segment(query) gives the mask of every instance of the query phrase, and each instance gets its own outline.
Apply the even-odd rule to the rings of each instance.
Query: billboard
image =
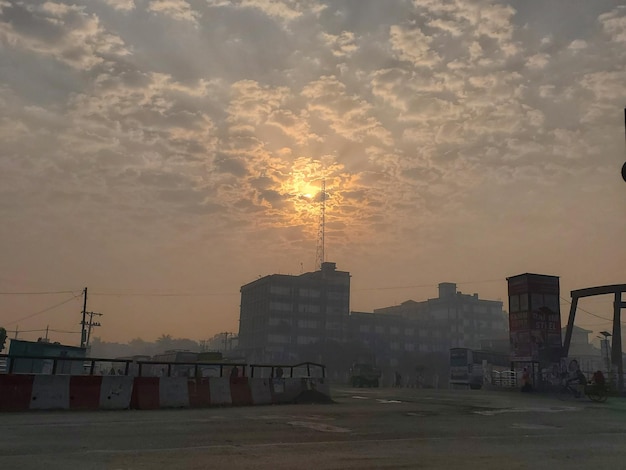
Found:
[[[508,278],[509,310],[509,330],[513,360],[529,360],[543,362],[552,362],[559,359],[561,354],[561,337],[560,296],[559,277],[553,276],[526,273]]]

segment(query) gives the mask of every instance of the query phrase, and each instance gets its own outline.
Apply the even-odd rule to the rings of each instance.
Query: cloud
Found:
[[[317,1],[291,0],[235,0],[231,1],[215,0],[207,0],[209,5],[215,7],[227,7],[243,9],[253,9],[261,12],[269,17],[288,22],[298,19],[307,14],[317,16],[327,7],[323,4]]]
[[[355,43],[356,39],[354,33],[348,31],[344,31],[338,35],[334,35],[326,33],[322,33],[322,38],[329,48],[330,47],[334,56],[339,57],[345,57],[353,54],[358,50],[358,46]]]
[[[616,157],[623,155],[622,103],[626,90],[623,9],[606,2],[579,2],[580,15],[548,3],[445,0],[331,2],[224,0],[201,1],[0,1],[0,138],[3,144],[0,171],[1,243],[17,248],[2,260],[10,270],[30,266],[39,274],[82,284],[85,279],[119,279],[120,272],[147,283],[155,278],[166,287],[197,281],[237,286],[249,279],[249,272],[299,271],[301,259],[314,255],[320,217],[321,185],[326,184],[327,243],[331,257],[360,275],[372,276],[372,264],[385,276],[447,276],[446,266],[466,280],[485,269],[514,271],[521,261],[511,242],[526,223],[541,224],[541,238],[528,238],[548,247],[542,257],[527,249],[523,263],[541,267],[545,257],[558,272],[561,238],[580,252],[594,251],[562,232],[578,213],[586,213],[603,231],[575,226],[605,247],[620,247],[622,228]],[[464,263],[467,256],[484,251],[498,253],[491,269],[486,262]],[[68,266],[66,259],[95,256],[94,264]],[[216,277],[206,277],[218,261],[231,267]],[[214,307],[237,314],[236,302]],[[614,263],[614,256],[600,257],[598,262]],[[556,28],[550,20],[565,11]],[[68,270],[61,276],[49,266]]]
[[[610,37],[613,42],[626,42],[626,7],[622,6],[616,8],[610,12],[602,14],[598,17],[598,19],[604,30]]]
[[[176,20],[183,21],[187,21],[195,25],[196,25],[199,17],[199,13],[193,10],[190,4],[185,0],[151,0],[148,6],[148,10],[152,12],[158,13]]]
[[[47,2],[40,5],[27,8],[20,3],[13,4],[11,8],[3,9],[0,18],[0,42],[8,47],[17,48],[51,57],[77,69],[88,70],[105,62],[127,56],[131,53],[120,37],[105,30],[95,14],[86,13],[84,7]]]
[[[129,11],[134,10],[136,6],[134,0],[102,0],[107,4],[116,10],[125,11]]]

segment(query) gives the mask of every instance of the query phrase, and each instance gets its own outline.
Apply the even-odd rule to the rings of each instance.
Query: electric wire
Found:
[[[82,295],[74,295],[74,296],[62,302],[53,305],[34,313],[20,318],[12,321],[6,322],[5,325],[9,325],[17,323],[24,320],[29,319],[36,316],[44,313],[54,309],[70,302],[80,297]]]

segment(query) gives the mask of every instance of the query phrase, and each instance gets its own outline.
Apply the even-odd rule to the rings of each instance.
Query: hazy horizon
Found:
[[[0,325],[9,329],[79,331],[82,288],[89,287],[88,310],[104,313],[94,334],[106,341],[153,340],[162,334],[201,340],[223,331],[238,331],[240,286],[271,273],[296,274],[315,270],[320,186],[327,182],[325,258],[352,275],[351,310],[363,311],[436,296],[439,282],[456,282],[460,291],[507,304],[506,277],[528,272],[560,276],[562,321],[567,321],[569,291],[592,286],[626,283],[626,184],[619,174],[625,158],[624,111],[626,104],[626,6],[609,0],[557,0],[550,2],[475,0],[333,0],[138,0],[0,1],[0,245]],[[612,297],[581,300],[576,324],[594,331],[611,328]],[[77,344],[78,334],[51,333],[52,340]],[[30,332],[19,337],[34,340],[43,333]],[[18,294],[55,291],[61,294]]]

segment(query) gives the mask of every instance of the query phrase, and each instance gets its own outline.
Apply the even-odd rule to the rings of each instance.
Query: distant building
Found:
[[[40,340],[35,342],[16,339],[11,339],[10,350],[9,348],[7,369],[11,369],[13,373],[23,373],[52,374],[55,361],[53,358],[86,358],[86,349],[78,347],[65,345],[58,343],[51,343],[44,340]],[[83,361],[76,360],[72,361],[66,360],[56,360],[55,374],[82,374],[84,369]],[[40,357],[48,357],[44,360]],[[27,356],[25,357],[14,357],[16,356]]]
[[[506,338],[508,332],[506,315],[503,311],[503,303],[498,301],[479,299],[478,294],[464,294],[458,291],[455,283],[439,283],[439,297],[420,302],[409,300],[399,305],[374,310],[375,314],[396,315],[411,321],[411,325],[404,328],[414,329],[414,339],[416,351],[429,353],[433,352],[446,353],[451,347],[464,347],[476,349],[481,349],[481,342],[488,340],[496,340]]]
[[[305,346],[325,340],[345,341],[345,324],[349,313],[350,291],[350,273],[343,271],[336,271],[336,263],[324,262],[319,271],[304,273],[300,275],[290,275],[274,274],[263,277],[241,287],[240,323],[239,327],[238,344],[239,351],[247,357],[249,361],[268,362],[291,362],[299,358],[299,350]]]

